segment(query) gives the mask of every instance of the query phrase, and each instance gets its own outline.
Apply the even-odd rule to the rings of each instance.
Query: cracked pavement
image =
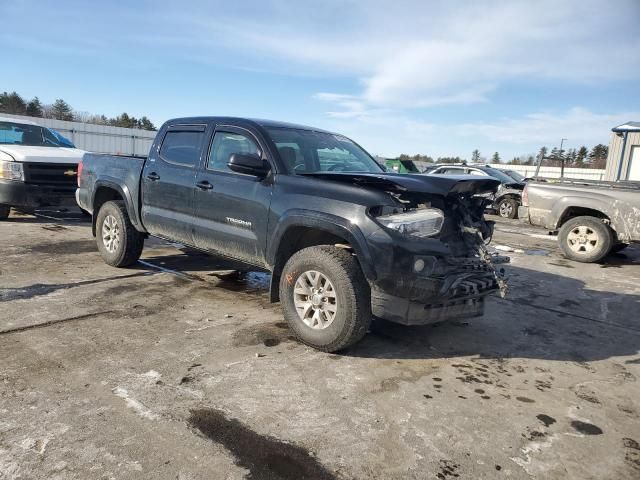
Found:
[[[293,341],[278,307],[267,302],[268,275],[256,272],[235,273],[236,265],[157,240],[148,240],[141,263],[131,269],[114,269],[102,263],[86,220],[75,212],[48,212],[48,218],[14,214],[9,221],[0,223],[0,359],[0,479],[177,479],[307,478],[372,479],[538,478],[543,479],[634,479],[640,476],[640,247],[634,246],[600,264],[584,265],[564,259],[547,233],[500,220],[492,243],[513,259],[507,270],[511,285],[506,299],[490,298],[484,318],[425,327],[377,326],[359,345],[337,355],[320,353]]]

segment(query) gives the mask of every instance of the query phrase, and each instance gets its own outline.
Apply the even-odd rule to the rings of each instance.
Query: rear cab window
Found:
[[[193,168],[198,164],[202,148],[205,132],[205,126],[195,125],[193,126],[182,126],[170,127],[164,137],[159,153],[160,158],[167,162]]]

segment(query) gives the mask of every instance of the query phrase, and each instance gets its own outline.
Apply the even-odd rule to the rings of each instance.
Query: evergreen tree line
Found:
[[[585,145],[578,148],[564,149],[561,151],[556,147],[550,150],[545,146],[541,147],[537,155],[532,154],[513,157],[509,162],[503,162],[500,156],[499,152],[494,152],[489,160],[481,154],[479,150],[475,149],[471,155],[471,163],[504,163],[508,165],[536,165],[539,154],[543,156],[542,166],[560,166],[563,159],[566,167],[604,169],[606,166],[606,162],[608,154],[608,146],[602,144],[598,144],[589,150]],[[401,160],[411,160],[421,162],[441,164],[454,163],[467,163],[467,159],[459,157],[439,157],[436,159],[428,155],[414,155],[402,154],[396,159]]]
[[[70,121],[75,121],[92,124],[141,129],[155,131],[156,129],[153,123],[145,115],[138,119],[127,114],[126,112],[114,118],[109,118],[104,115],[97,115],[84,112],[74,111],[72,107],[62,99],[56,99],[53,104],[43,104],[37,96],[28,101],[22,98],[18,93],[14,92],[8,93],[6,91],[0,94],[0,113],[6,113],[11,114]]]

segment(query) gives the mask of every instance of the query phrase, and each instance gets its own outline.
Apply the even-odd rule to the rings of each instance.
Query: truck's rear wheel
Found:
[[[370,289],[356,258],[347,250],[331,246],[314,246],[298,251],[287,262],[283,270],[280,282],[280,297],[283,307],[284,315],[290,327],[301,342],[320,350],[328,352],[338,351],[356,343],[366,334],[371,321]]]
[[[98,248],[105,262],[111,266],[120,267],[128,266],[136,262],[140,257],[144,243],[144,235],[137,231],[131,223],[123,201],[110,201],[103,204],[100,209],[96,221],[96,239]]]
[[[580,216],[568,220],[560,229],[558,236],[560,247],[565,256],[573,260],[585,263],[597,262],[606,256],[610,251],[614,241],[613,233],[609,227],[599,218],[588,216]]]
[[[504,198],[498,203],[497,210],[500,217],[506,218],[513,219],[517,218],[519,204],[517,200],[513,198]]]
[[[0,220],[4,220],[7,219],[10,213],[11,207],[8,205],[0,204]]]

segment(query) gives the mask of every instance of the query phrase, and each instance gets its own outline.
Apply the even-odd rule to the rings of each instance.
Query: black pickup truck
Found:
[[[374,317],[409,325],[424,324],[483,315],[485,297],[505,287],[495,263],[509,259],[490,256],[484,246],[493,233],[493,225],[482,218],[486,200],[475,194],[495,191],[500,182],[487,176],[429,176],[386,173],[365,150],[346,137],[318,129],[271,121],[221,117],[197,117],[170,120],[161,127],[147,158],[86,154],[79,169],[78,205],[93,213],[93,232],[104,261],[119,268],[137,262],[146,236],[153,235],[271,271],[271,301],[281,301],[289,326],[302,342],[325,351],[338,351],[362,339]]]

